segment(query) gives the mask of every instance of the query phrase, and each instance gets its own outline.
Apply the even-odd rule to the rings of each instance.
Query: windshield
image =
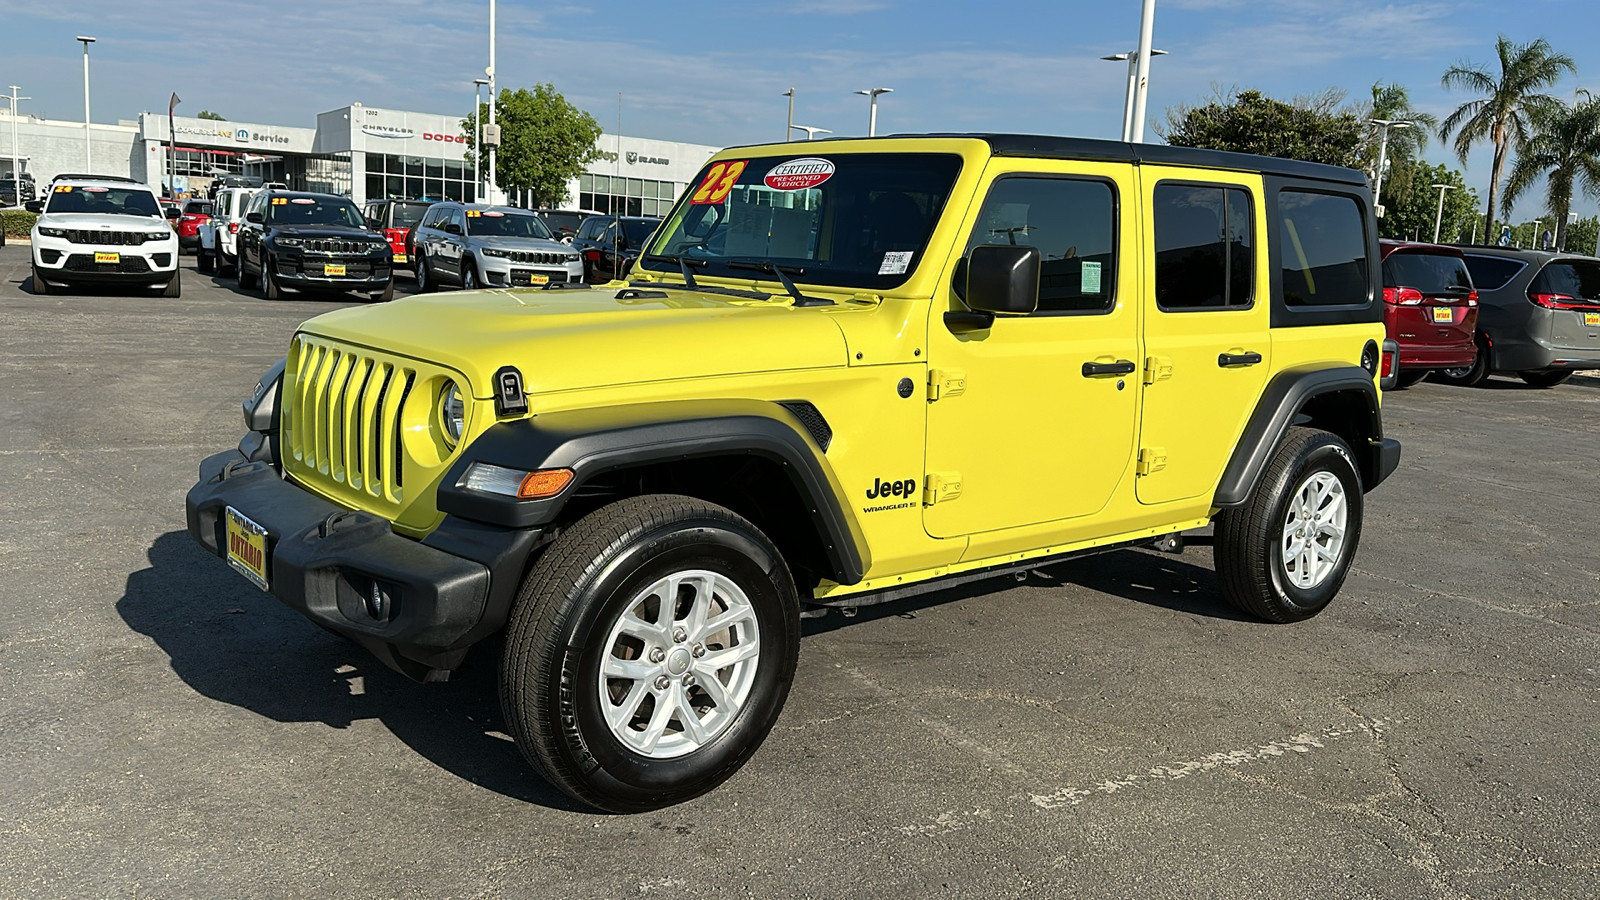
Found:
[[[161,217],[162,213],[154,196],[147,189],[136,189],[90,186],[58,185],[53,188],[46,213],[80,213],[150,217]]]
[[[365,221],[354,203],[346,199],[335,198],[287,197],[271,197],[269,203],[267,221],[276,225],[326,225],[365,229]]]
[[[421,219],[431,204],[425,203],[394,203],[391,215],[392,223],[389,227],[402,228],[417,224]]]
[[[530,214],[509,213],[491,210],[484,211],[468,209],[466,213],[467,219],[467,234],[474,236],[487,236],[541,239],[551,239],[551,234],[542,221],[537,216]]]
[[[841,153],[801,158],[789,156],[715,162],[707,166],[693,182],[652,245],[649,253],[707,261],[706,274],[752,277],[742,271],[717,265],[727,260],[758,260],[806,270],[796,280],[850,287],[889,289],[902,283],[918,263],[962,165],[957,155],[870,153]],[[647,260],[644,267],[658,271],[678,271],[675,264]]]
[[[1383,262],[1384,286],[1413,288],[1426,295],[1460,293],[1464,294],[1472,292],[1473,284],[1464,259],[1455,255],[1401,251],[1393,253]]]

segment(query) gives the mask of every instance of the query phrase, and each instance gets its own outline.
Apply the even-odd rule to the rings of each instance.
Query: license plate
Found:
[[[346,265],[323,264],[324,276],[346,276]]]
[[[544,285],[549,283],[549,277],[545,275],[533,274],[529,274],[529,285]]]
[[[1600,326],[1600,313],[1584,313],[1583,316],[1585,326]]]
[[[1431,309],[1434,323],[1451,323],[1453,319],[1452,309],[1445,307],[1435,307]]]
[[[112,252],[96,252],[93,260],[97,263],[118,264],[120,261],[120,253]]]
[[[262,590],[268,590],[266,559],[266,530],[230,506],[225,509],[226,516],[227,558],[229,564]]]
[[[408,257],[406,253],[393,253],[393,262],[400,263],[405,263],[408,261]]]

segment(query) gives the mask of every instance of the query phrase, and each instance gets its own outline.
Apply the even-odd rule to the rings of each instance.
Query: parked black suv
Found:
[[[267,299],[281,299],[284,288],[354,290],[369,293],[375,301],[393,299],[393,272],[390,246],[382,234],[370,231],[360,210],[347,198],[326,194],[272,190],[259,193],[252,199],[237,239],[240,288],[260,287]]]
[[[564,243],[570,243],[584,220],[596,213],[580,210],[552,209],[538,209],[533,212],[543,220],[555,239]]]
[[[619,217],[612,215],[596,215],[584,220],[572,242],[573,248],[579,252],[583,261],[585,281],[603,282],[623,277],[662,220],[650,217],[621,217],[622,228],[619,235],[616,225]]]

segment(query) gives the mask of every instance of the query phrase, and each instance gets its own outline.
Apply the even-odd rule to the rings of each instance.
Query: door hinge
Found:
[[[1173,365],[1171,357],[1157,356],[1152,356],[1146,358],[1143,373],[1143,383],[1148,385],[1171,378]]]
[[[942,502],[948,502],[960,498],[962,491],[962,475],[958,472],[929,473],[926,478],[923,496],[923,503],[930,506]]]
[[[964,393],[966,385],[966,377],[964,371],[956,369],[932,369],[929,373],[928,401],[934,401],[945,398],[958,396]]]
[[[1164,469],[1167,464],[1167,457],[1165,449],[1161,447],[1140,449],[1136,471],[1137,475],[1149,475]]]

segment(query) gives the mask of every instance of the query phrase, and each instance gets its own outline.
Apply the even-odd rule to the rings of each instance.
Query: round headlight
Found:
[[[460,439],[464,429],[464,401],[460,394],[458,387],[454,382],[447,382],[440,396],[439,409],[439,418],[449,444],[453,447]]]

